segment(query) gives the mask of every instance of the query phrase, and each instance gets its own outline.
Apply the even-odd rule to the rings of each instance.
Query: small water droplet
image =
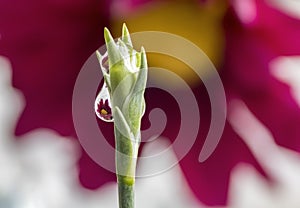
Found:
[[[105,54],[101,57],[100,66],[102,70],[108,74],[109,74],[109,65],[108,58],[108,54],[106,51]]]
[[[113,122],[113,118],[111,109],[111,105],[109,93],[108,89],[105,83],[104,83],[99,93],[96,98],[94,106],[97,117],[106,122]]]

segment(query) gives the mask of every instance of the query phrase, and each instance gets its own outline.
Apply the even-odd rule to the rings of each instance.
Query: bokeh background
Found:
[[[179,35],[191,41],[204,51],[216,67],[223,82],[227,99],[228,115],[223,135],[214,154],[202,164],[197,160],[210,124],[210,103],[205,87],[188,67],[176,59],[158,54],[148,54],[149,64],[166,68],[180,75],[197,95],[197,100],[201,116],[200,130],[196,142],[190,152],[181,160],[179,165],[166,172],[156,176],[137,180],[137,207],[272,207],[300,207],[300,129],[300,2],[296,0],[151,0],[59,0],[29,1],[0,0],[0,186],[0,208],[60,208],[69,206],[76,207],[117,207],[116,176],[96,164],[82,148],[78,142],[72,119],[72,94],[76,78],[83,64],[92,53],[103,44],[103,27],[109,27],[115,37],[120,36],[121,23],[126,22],[130,32],[147,31],[163,31]],[[173,100],[161,91],[150,91],[146,94],[147,108],[146,115],[157,106],[166,112],[168,123],[162,134],[166,139],[161,141],[161,146],[144,145],[140,154],[165,146],[174,140],[180,124],[180,118]],[[112,125],[99,121],[99,126],[107,132],[107,139],[113,146]],[[143,121],[143,129],[150,125],[146,117]],[[202,79],[209,79],[211,75],[208,69]],[[170,83],[175,89],[177,83]],[[176,152],[169,157],[176,157]]]

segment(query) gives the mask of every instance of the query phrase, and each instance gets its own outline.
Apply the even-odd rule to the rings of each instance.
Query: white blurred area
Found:
[[[108,184],[95,191],[90,191],[82,188],[78,182],[77,175],[76,162],[79,157],[79,149],[76,143],[69,138],[64,138],[49,130],[39,129],[29,133],[16,141],[13,131],[18,116],[21,112],[24,104],[21,94],[11,87],[11,73],[9,61],[0,56],[0,183],[0,208],[97,208],[101,207],[110,208],[117,208],[117,187],[115,183]],[[300,157],[298,153],[286,149],[275,144],[271,133],[256,119],[243,102],[238,100],[229,104],[229,122],[248,146],[267,173],[273,178],[276,183],[272,185],[265,180],[251,165],[239,164],[232,172],[230,181],[228,206],[221,208],[300,208]],[[150,208],[207,208],[193,197],[178,166],[154,177],[137,179],[136,192],[137,207]],[[158,147],[149,145],[145,151],[149,152]],[[165,160],[174,159],[175,155],[171,155]],[[157,163],[164,163],[167,161],[157,161]],[[142,166],[139,168],[151,168]],[[283,63],[282,67],[287,67]]]
[[[294,18],[296,18],[300,19],[300,1],[298,0],[267,0],[266,3],[267,1],[270,5],[284,13]]]
[[[257,14],[257,5],[256,0],[232,0],[231,3],[237,14],[239,18],[244,24],[248,24],[252,23],[255,19]],[[266,0],[265,2],[272,7],[277,10],[291,17],[296,19],[300,19],[300,0]]]
[[[294,97],[300,108],[300,56],[281,56],[271,61],[269,65],[271,74],[275,77],[280,81],[290,86],[290,89],[291,93]],[[299,13],[300,11],[300,4],[299,6]]]
[[[232,102],[229,106],[230,111],[229,120],[234,129],[247,145],[253,154],[269,176],[273,180],[275,181],[275,184],[268,183],[262,176],[258,174],[254,168],[249,165],[242,164],[235,168],[231,175],[229,201],[232,208],[250,208],[254,207],[261,208],[265,207],[266,208],[296,208],[300,207],[300,200],[299,196],[300,190],[300,154],[291,150],[279,146],[275,143],[271,133],[250,111],[242,101],[238,100]]]

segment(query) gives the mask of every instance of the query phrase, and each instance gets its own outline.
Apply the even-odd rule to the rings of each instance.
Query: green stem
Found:
[[[134,50],[127,27],[123,23],[122,34],[122,38],[116,43],[107,28],[104,29],[104,36],[107,50],[109,66],[109,70],[107,73],[107,68],[102,63],[103,58],[99,52],[97,54],[104,77],[106,85],[109,86],[107,90],[110,96],[112,111],[114,119],[114,128],[116,152],[116,172],[118,181],[119,199],[119,208],[134,208],[134,192],[135,176],[138,152],[140,141],[140,129],[141,119],[144,113],[145,107],[144,92],[146,87],[147,73],[148,69],[147,64],[146,52],[142,46],[140,53]],[[126,64],[129,60],[130,64]]]
[[[134,208],[134,188],[135,178],[136,159],[134,159],[134,148],[132,143],[130,139],[122,135],[115,126],[114,132],[115,130],[116,148],[116,165],[118,184],[119,206],[119,208]],[[128,157],[124,157],[125,154]]]
[[[123,177],[124,176],[118,176],[118,186],[119,204],[119,208],[134,208],[134,183],[132,184],[127,184]]]

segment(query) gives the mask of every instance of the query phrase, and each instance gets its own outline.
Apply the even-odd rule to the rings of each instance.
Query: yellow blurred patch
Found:
[[[195,44],[204,51],[217,68],[222,61],[224,44],[224,38],[222,26],[222,20],[227,6],[224,0],[216,0],[205,4],[200,4],[199,1],[183,1],[155,2],[141,7],[130,14],[122,14],[121,11],[116,15],[112,17],[113,19],[112,25],[113,25],[112,31],[115,35],[120,36],[120,30],[123,22],[126,22],[130,32],[131,33],[143,31],[162,31],[182,36]],[[165,68],[174,72],[186,80],[191,85],[198,84],[199,80],[188,66],[177,59],[160,54],[147,54],[149,67],[154,66]],[[201,67],[201,70],[211,70],[206,67]],[[209,75],[209,71],[202,73]],[[199,64],[201,65],[201,60],[199,60]],[[134,39],[133,44],[135,45]]]

